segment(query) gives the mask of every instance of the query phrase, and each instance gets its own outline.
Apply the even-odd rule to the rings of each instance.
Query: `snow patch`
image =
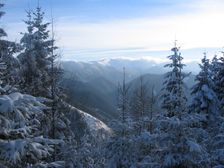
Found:
[[[2,95],[4,96],[0,96],[0,113],[11,113],[12,112],[14,108],[13,107],[13,103],[12,99],[8,96],[6,95]]]
[[[79,111],[81,115],[82,115],[84,120],[87,124],[91,132],[96,132],[102,129],[106,131],[110,132],[111,130],[107,125],[98,119],[92,116],[91,115],[84,112],[80,110]]]

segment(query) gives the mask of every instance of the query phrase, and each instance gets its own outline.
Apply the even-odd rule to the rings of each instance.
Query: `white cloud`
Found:
[[[97,56],[97,54],[105,56],[109,53],[112,54],[119,51],[119,49],[128,48],[140,48],[139,52],[146,50],[169,50],[173,45],[174,40],[176,35],[179,45],[183,48],[195,48],[200,47],[204,48],[209,47],[224,47],[224,38],[222,37],[224,33],[224,24],[223,20],[224,16],[224,0],[198,0],[196,1],[190,1],[193,3],[183,3],[178,6],[182,8],[185,6],[189,11],[176,15],[171,15],[169,14],[165,16],[151,17],[118,20],[110,20],[102,22],[77,22],[74,16],[58,18],[56,22],[56,32],[58,39],[58,45],[64,50],[64,54],[66,57],[75,55],[78,56],[93,55]],[[7,25],[9,28],[7,32],[11,36],[15,37],[18,32],[26,30],[19,24],[14,23],[11,25]],[[111,51],[111,49],[117,49],[117,51]],[[93,51],[98,50],[100,51]]]
[[[167,16],[163,16],[152,18],[145,18],[121,20],[95,23],[79,23],[69,17],[69,20],[64,19],[58,20],[57,27],[57,33],[60,38],[60,44],[66,48],[77,50],[84,49],[99,49],[122,48],[135,48],[137,47],[155,50],[167,49],[172,46],[176,35],[180,45],[184,48],[207,47],[222,47],[224,44],[224,39],[222,36],[224,29],[224,22],[222,21],[224,17],[224,2],[220,0],[202,0],[192,4],[184,4],[192,7],[192,13],[187,13],[179,15]]]

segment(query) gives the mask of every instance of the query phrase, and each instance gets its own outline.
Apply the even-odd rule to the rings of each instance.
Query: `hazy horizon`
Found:
[[[46,20],[51,21],[51,10],[53,14],[56,38],[63,60],[93,61],[103,59],[124,57],[131,58],[137,58],[154,57],[158,60],[166,58],[174,44],[174,39],[178,40],[177,44],[181,47],[182,53],[186,60],[198,60],[203,56],[203,52],[208,52],[208,57],[210,58],[221,50],[224,43],[224,39],[219,37],[224,29],[224,25],[221,21],[224,15],[223,6],[224,8],[224,1],[218,0],[200,0],[196,1],[190,0],[173,0],[169,1],[161,0],[145,0],[141,1],[133,0],[126,0],[122,1],[116,0],[69,0],[65,2],[61,0],[46,0],[39,0],[39,3],[46,15]],[[37,6],[38,0],[20,0],[19,3],[14,0],[8,1],[4,0],[5,5],[4,9],[6,13],[2,20],[3,25],[7,30],[9,39],[18,42],[21,37],[20,32],[26,31],[26,26],[22,20],[26,20],[26,14],[25,10],[33,9]]]

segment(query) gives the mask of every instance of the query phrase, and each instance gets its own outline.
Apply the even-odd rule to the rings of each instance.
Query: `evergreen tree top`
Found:
[[[176,47],[174,47],[170,50],[174,52],[173,54],[168,56],[167,58],[171,60],[172,60],[172,62],[168,64],[167,64],[163,67],[173,67],[174,69],[174,71],[178,71],[177,68],[183,69],[182,68],[186,65],[181,62],[183,59],[179,50],[180,50],[180,48],[175,46]]]
[[[207,59],[207,57],[206,53],[204,53],[204,57],[202,59],[200,64],[199,65],[201,70],[198,75],[196,75],[195,81],[201,81],[199,82],[203,85],[204,84],[210,84],[211,82],[210,76],[211,78],[209,71],[210,66],[209,59]]]
[[[175,52],[176,55],[179,51],[179,48],[175,46],[175,47],[172,48],[171,51]]]
[[[212,60],[212,62],[217,62],[218,60],[217,55],[215,55]]]
[[[208,70],[209,66],[209,59],[207,59],[207,56],[205,52],[204,55],[204,56],[201,62],[203,63],[198,65],[205,71],[208,71],[209,69]]]
[[[27,25],[28,34],[29,32],[31,34],[33,32],[32,19],[32,15],[30,14],[32,14],[30,10],[25,12],[27,13],[27,17],[28,19],[24,21]]]
[[[180,117],[180,112],[181,112],[185,111],[185,107],[187,99],[184,93],[184,84],[183,80],[186,76],[183,72],[182,74],[182,69],[184,65],[181,61],[182,61],[183,57],[182,58],[180,51],[179,53],[179,48],[176,47],[176,43],[175,42],[175,46],[170,50],[174,52],[174,54],[169,56],[168,57],[171,62],[170,63],[165,65],[165,67],[168,67],[172,69],[170,71],[166,73],[165,78],[165,80],[163,84],[164,86],[162,90],[163,90],[164,94],[162,94],[162,98],[163,100],[162,104],[162,108],[166,109],[169,117],[170,116],[179,115]]]

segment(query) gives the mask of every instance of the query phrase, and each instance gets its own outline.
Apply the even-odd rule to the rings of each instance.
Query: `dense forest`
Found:
[[[194,78],[193,86],[189,87],[185,80],[192,74],[186,72],[183,57],[180,52],[180,48],[175,44],[171,50],[172,54],[166,58],[169,63],[165,65],[166,73],[162,75],[163,83],[158,95],[158,88],[154,84],[148,85],[155,81],[145,81],[144,75],[137,77],[134,88],[128,81],[128,70],[124,67],[121,71],[120,83],[114,90],[115,99],[107,99],[114,102],[114,107],[110,109],[111,114],[103,114],[104,118],[94,110],[76,102],[76,99],[72,99],[73,95],[72,81],[75,77],[67,74],[62,65],[55,39],[53,19],[48,22],[42,9],[39,5],[36,9],[27,11],[27,17],[24,22],[26,29],[23,33],[19,43],[6,40],[7,34],[4,29],[0,27],[0,149],[0,168],[99,168],[212,168],[224,168],[224,162],[224,56],[215,56],[211,61],[205,52],[199,65],[200,71]],[[0,4],[0,18],[4,16],[4,4]],[[104,100],[96,100],[96,104],[102,104]],[[80,87],[75,86],[76,91]]]

